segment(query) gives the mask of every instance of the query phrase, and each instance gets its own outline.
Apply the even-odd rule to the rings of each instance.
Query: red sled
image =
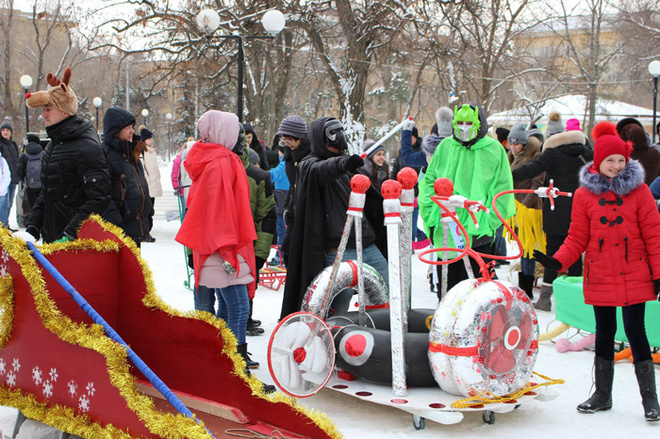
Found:
[[[226,437],[228,430],[269,436],[276,432],[291,438],[341,438],[332,422],[322,414],[309,412],[281,393],[265,395],[259,380],[244,373],[245,363],[236,352],[236,339],[223,321],[201,312],[182,313],[168,306],[156,294],[151,274],[134,243],[117,228],[94,216],[83,224],[76,242],[42,245],[41,252],[105,320],[196,416],[197,420],[179,414],[129,361],[125,347],[106,336],[102,326],[94,323],[52,276],[38,264],[24,242],[11,236],[6,230],[0,231],[0,404],[17,408],[26,416],[66,432],[84,437],[139,438],[199,438]]]

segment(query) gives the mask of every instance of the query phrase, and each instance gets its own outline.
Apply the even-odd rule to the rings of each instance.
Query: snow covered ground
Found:
[[[430,438],[443,437],[466,438],[494,437],[577,438],[616,438],[645,435],[656,436],[660,434],[660,423],[653,424],[645,422],[632,364],[627,361],[616,364],[614,391],[614,405],[611,411],[589,415],[577,413],[575,406],[590,396],[593,351],[558,353],[552,342],[542,342],[535,370],[544,375],[565,380],[565,384],[552,387],[559,395],[555,400],[547,402],[533,400],[525,403],[511,413],[498,414],[493,425],[484,424],[481,410],[466,414],[464,420],[456,425],[441,425],[427,420],[425,430],[418,431],[414,429],[411,415],[397,409],[381,406],[327,389],[310,398],[298,400],[300,404],[326,413],[337,425],[340,431],[349,439],[390,438]],[[156,217],[152,233],[157,242],[142,244],[142,254],[152,271],[158,293],[167,303],[181,310],[193,309],[193,294],[182,285],[186,275],[182,247],[173,240],[179,227],[178,221],[166,222],[164,213],[168,210],[176,210],[176,200],[171,191],[166,189],[164,197],[156,199]],[[255,301],[254,317],[263,321],[265,335],[248,338],[249,348],[253,358],[261,363],[261,368],[253,372],[265,382],[273,382],[268,372],[266,352],[269,337],[276,325],[283,293],[259,287]],[[413,257],[413,307],[436,308],[437,297],[429,291],[426,275],[427,266]],[[22,427],[18,437],[35,439],[58,438],[60,433],[53,428],[28,420]],[[10,437],[16,417],[17,410],[3,406],[0,410],[0,427],[4,436]],[[545,332],[554,319],[553,312],[538,312],[540,331]],[[163,188],[169,188],[169,169],[163,166]],[[498,271],[501,278],[509,278],[508,267]]]

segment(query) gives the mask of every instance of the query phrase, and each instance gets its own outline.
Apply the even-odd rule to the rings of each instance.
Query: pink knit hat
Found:
[[[566,130],[569,131],[581,131],[580,123],[578,119],[574,118],[567,120],[566,126]]]

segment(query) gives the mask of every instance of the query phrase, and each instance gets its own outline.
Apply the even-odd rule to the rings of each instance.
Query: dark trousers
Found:
[[[556,253],[563,243],[567,236],[559,235],[546,235],[546,255],[552,256]],[[583,265],[581,257],[568,269],[569,276],[582,276]],[[551,285],[554,280],[556,279],[558,274],[556,270],[546,267],[544,270],[543,283]]]
[[[466,279],[468,279],[468,275],[465,266],[464,262],[461,260],[448,265],[448,270],[447,291],[457,284]],[[479,253],[488,254],[495,254],[496,250],[492,243],[492,242],[473,248],[473,250]],[[480,269],[476,260],[470,257],[470,264],[476,278],[481,277]],[[436,268],[440,285],[442,282],[442,266],[438,265]],[[438,296],[440,296],[442,290],[439,284],[438,289]],[[487,264],[491,259],[484,258],[484,260]],[[491,276],[495,275],[494,270],[491,270]],[[441,254],[437,257],[441,260]]]
[[[621,307],[624,327],[632,352],[633,357],[635,362],[650,360],[652,357],[649,343],[646,335],[644,319],[645,311],[645,303],[641,303],[633,305]],[[616,312],[617,307],[609,306],[594,306],[594,311],[596,323],[596,356],[597,356],[609,361],[614,359],[614,340],[617,327]]]

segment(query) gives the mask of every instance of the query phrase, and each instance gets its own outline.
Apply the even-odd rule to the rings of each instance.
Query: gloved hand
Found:
[[[363,166],[364,166],[364,161],[359,155],[355,154],[348,157],[348,158],[344,163],[344,167],[347,171],[354,172],[359,168]]]
[[[545,254],[538,250],[534,250],[533,254],[533,258],[538,262],[545,267],[554,269],[558,271],[562,268],[562,264],[554,258]]]
[[[24,231],[18,231],[11,233],[11,236],[15,238],[20,239],[26,242],[30,242],[34,244],[36,243],[36,241],[33,235]]]
[[[654,281],[655,291],[656,295],[658,295],[658,299],[660,302],[660,279],[655,279]]]
[[[403,125],[402,130],[405,131],[413,131],[411,130],[415,127],[415,123],[413,120],[407,119],[406,120]]]
[[[191,253],[187,255],[187,261],[189,268],[194,270],[193,255],[192,253]]]
[[[255,256],[256,269],[257,271],[261,269],[265,265],[266,261],[263,259],[257,256]]]
[[[33,225],[28,225],[26,229],[26,232],[33,236],[35,239],[35,241],[39,240],[40,236],[39,230]]]

